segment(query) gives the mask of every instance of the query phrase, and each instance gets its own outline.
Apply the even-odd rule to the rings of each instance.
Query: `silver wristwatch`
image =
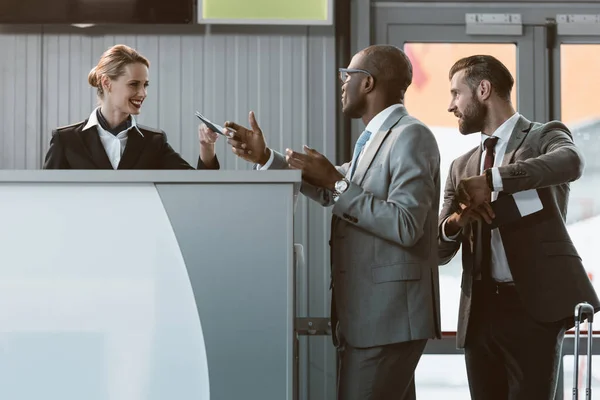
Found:
[[[342,179],[336,182],[334,186],[333,199],[336,203],[340,195],[344,193],[349,187],[350,182],[345,178],[342,178]]]

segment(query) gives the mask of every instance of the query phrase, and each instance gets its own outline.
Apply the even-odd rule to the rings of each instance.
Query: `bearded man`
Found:
[[[451,100],[448,111],[456,115],[461,135],[481,133],[481,144],[452,162],[446,184],[438,232],[440,264],[447,264],[462,246],[463,272],[457,334],[457,348],[464,348],[471,397],[475,400],[555,399],[562,344],[565,331],[573,326],[573,311],[578,302],[589,302],[597,312],[600,303],[565,226],[570,183],[582,175],[584,163],[581,153],[575,145],[570,131],[564,124],[554,121],[543,124],[530,121],[516,112],[510,100],[514,80],[507,68],[495,58],[487,55],[477,55],[458,60],[450,70]]]

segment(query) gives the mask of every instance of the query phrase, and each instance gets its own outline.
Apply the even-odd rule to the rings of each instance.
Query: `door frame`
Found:
[[[554,98],[555,100],[552,105],[553,118],[559,120],[562,118],[561,107],[561,90],[562,86],[561,77],[561,44],[587,44],[600,45],[600,35],[596,36],[588,35],[557,35],[555,39],[551,50],[553,55],[552,62],[554,72],[552,77],[551,77],[555,95]]]

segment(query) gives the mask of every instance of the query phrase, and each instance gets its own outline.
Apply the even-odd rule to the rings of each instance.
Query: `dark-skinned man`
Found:
[[[412,80],[412,66],[406,55],[394,46],[380,45],[366,48],[355,55],[347,68],[340,68],[343,111],[348,117],[361,119],[367,127],[356,143],[352,161],[336,167],[319,152],[306,146],[303,152],[289,150],[283,155],[269,148],[252,112],[249,117],[250,129],[231,122],[224,124],[238,132],[228,140],[235,154],[256,164],[255,169],[301,169],[303,178],[301,192],[324,206],[334,206],[331,227],[331,269],[333,342],[338,349],[338,400],[384,400],[415,399],[414,372],[428,339],[440,336],[438,256],[437,251],[437,218],[440,197],[439,150],[432,132],[420,121],[409,115],[402,103],[404,95]]]

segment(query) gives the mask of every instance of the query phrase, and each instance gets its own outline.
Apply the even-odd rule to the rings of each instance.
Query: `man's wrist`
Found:
[[[265,147],[265,151],[264,149],[263,154],[261,157],[258,161],[258,164],[264,166],[269,160],[271,156],[271,150],[269,147]]]
[[[485,175],[485,177],[487,185],[487,186],[490,190],[492,193],[494,190],[493,177],[491,168],[484,171]]]
[[[460,232],[462,228],[461,227],[456,220],[456,214],[453,214],[453,215],[447,218],[444,225],[444,234],[449,238],[456,236]]]
[[[342,180],[346,177],[340,173],[336,169],[336,174],[332,174],[331,178],[328,180],[328,184],[324,187],[334,192],[336,183],[337,182]]]

